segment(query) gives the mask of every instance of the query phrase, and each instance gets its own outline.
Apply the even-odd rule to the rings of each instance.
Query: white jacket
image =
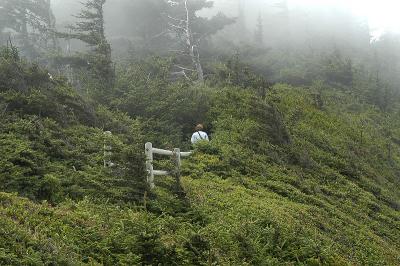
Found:
[[[209,141],[209,139],[207,133],[202,131],[198,131],[194,133],[193,134],[191,138],[191,143],[194,144],[198,142],[199,141],[204,140]]]

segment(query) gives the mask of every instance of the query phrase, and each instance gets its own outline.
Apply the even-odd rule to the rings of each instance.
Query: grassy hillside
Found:
[[[266,149],[252,146],[254,140],[272,138],[262,133],[263,123],[256,121],[249,116],[242,117],[221,111],[222,119],[228,119],[229,123],[216,122],[217,130],[213,138],[214,152],[196,154],[191,160],[188,171],[193,173],[183,180],[193,207],[207,214],[211,221],[204,231],[213,241],[226,240],[229,251],[217,250],[220,254],[230,253],[229,259],[235,258],[233,264],[245,261],[255,265],[263,264],[306,263],[344,265],[348,264],[367,265],[399,265],[400,226],[399,205],[400,200],[398,171],[399,165],[397,134],[394,130],[389,139],[385,134],[385,124],[397,128],[390,118],[370,106],[359,104],[357,100],[344,93],[330,90],[323,93],[325,105],[322,111],[314,105],[312,90],[279,85],[274,88],[270,97],[283,115],[283,121],[291,135],[290,143]],[[246,106],[251,110],[258,107],[254,104]],[[389,143],[391,147],[390,157],[387,148]],[[217,127],[221,123],[225,128]],[[237,108],[244,108],[236,103]],[[223,264],[233,263],[229,260]],[[250,125],[247,131],[245,125]],[[207,152],[207,146],[202,150]],[[238,162],[232,161],[239,158]]]
[[[259,88],[265,83],[251,74],[241,78],[241,83],[232,83],[229,75],[208,86],[195,86],[184,81],[168,82],[166,62],[156,59],[157,64],[142,62],[127,68],[120,74],[113,101],[107,106],[99,105],[77,92],[61,77],[50,78],[44,69],[20,60],[17,53],[6,49],[0,57],[0,210],[0,265],[400,265],[400,134],[397,107],[390,111],[383,112],[343,89],[339,90],[328,86],[301,88],[278,84],[267,90]],[[156,178],[156,190],[149,191],[145,183],[143,148],[144,142],[151,140],[160,148],[180,147],[188,150],[187,138],[192,123],[200,119],[205,120],[213,141],[197,145],[194,155],[184,161],[181,184],[176,184],[172,177]],[[103,168],[103,147],[105,140],[112,145],[114,168]],[[106,140],[103,133],[112,129],[114,137]],[[171,161],[158,161],[160,167],[169,168]],[[152,71],[152,80],[148,79],[148,71]]]

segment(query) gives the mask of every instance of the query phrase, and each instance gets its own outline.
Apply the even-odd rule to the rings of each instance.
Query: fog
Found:
[[[213,7],[200,10],[197,15],[210,18],[221,12],[229,17],[238,19],[236,24],[228,26],[213,36],[215,43],[235,45],[248,43],[254,39],[254,33],[257,27],[258,18],[262,20],[262,30],[264,42],[264,47],[269,48],[296,47],[296,49],[305,49],[319,51],[329,49],[336,49],[349,50],[351,54],[355,50],[363,50],[371,42],[378,39],[387,32],[398,32],[400,28],[400,20],[396,13],[400,4],[395,1],[328,0],[324,1],[312,0],[215,0]],[[120,52],[128,50],[131,46],[127,41],[137,40],[140,33],[150,22],[141,20],[141,11],[135,14],[135,3],[140,1],[116,0],[108,0],[104,6],[106,35],[110,40],[114,49]],[[82,5],[80,0],[52,0],[52,5],[57,21],[58,28],[62,30],[64,26],[75,23],[74,15],[80,12]],[[83,49],[78,45],[73,45],[72,49]],[[152,32],[153,36],[160,33]],[[238,49],[233,46],[231,50]]]
[[[335,13],[339,11],[343,12],[347,12],[359,20],[368,22],[369,27],[373,38],[379,38],[385,31],[396,32],[400,32],[400,18],[397,13],[400,8],[400,2],[393,0],[371,0],[367,1],[361,0],[288,0],[286,3],[289,10],[293,11],[302,12],[306,18],[318,13],[323,14],[331,14],[330,19],[335,20]],[[222,12],[230,16],[237,16],[239,2],[242,2],[246,13],[246,24],[250,27],[254,27],[258,14],[260,13],[266,16],[277,11],[276,5],[279,1],[282,3],[286,1],[270,0],[247,0],[243,1],[233,0],[215,0],[213,9],[200,12],[201,15],[208,16]],[[54,11],[58,21],[61,24],[73,21],[73,15],[77,14],[80,10],[82,5],[80,0],[51,0]],[[112,28],[116,24],[121,23],[120,18],[115,16],[111,16],[111,14],[117,14],[122,11],[124,0],[108,0],[106,3],[106,15],[109,15],[107,20],[108,28]]]
[[[232,0],[198,1],[192,0],[188,3],[197,3],[193,8],[193,40],[201,60],[208,66],[234,55],[239,55],[240,59],[273,81],[280,81],[284,71],[300,76],[302,81],[309,73],[304,69],[312,65],[317,69],[316,64],[332,53],[348,59],[353,63],[367,67],[371,71],[390,72],[391,79],[397,80],[399,66],[397,59],[400,55],[398,42],[400,27],[400,20],[396,13],[400,6],[396,1],[385,0],[377,1],[346,0]],[[111,46],[111,56],[116,63],[129,58],[145,58],[150,55],[179,57],[179,51],[183,46],[181,33],[173,31],[173,16],[182,16],[181,11],[172,4],[173,0],[107,0],[103,8],[105,35],[106,40]],[[82,0],[51,0],[51,5],[56,21],[55,30],[65,36],[58,39],[58,48],[65,54],[71,55],[75,52],[87,52],[91,45],[78,40],[71,33],[67,25],[75,25],[80,20],[75,17],[83,10]],[[40,45],[32,58],[36,58],[43,50],[46,43]],[[0,40],[4,42],[8,38],[4,33]],[[7,33],[7,27],[3,27],[2,31]],[[213,2],[212,6],[206,3]],[[64,37],[69,33],[69,38]]]

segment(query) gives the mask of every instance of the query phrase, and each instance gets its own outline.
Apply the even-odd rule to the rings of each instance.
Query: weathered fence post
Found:
[[[176,148],[172,151],[170,150],[166,150],[155,148],[153,148],[152,143],[149,142],[145,144],[146,165],[147,177],[147,182],[152,190],[155,186],[154,181],[154,176],[172,176],[176,179],[178,187],[180,187],[180,180],[181,174],[180,170],[181,166],[181,157],[186,157],[190,156],[192,152],[180,152],[180,148]],[[171,171],[159,170],[154,170],[153,165],[153,155],[155,154],[166,156],[172,156],[175,165],[175,169]]]
[[[181,172],[180,174],[181,162],[181,155],[180,150],[179,148],[175,148],[173,152],[173,154],[175,162],[175,177],[178,184],[180,183],[180,178]]]
[[[153,150],[152,143],[149,142],[145,144],[146,165],[147,177],[147,182],[149,185],[152,190],[155,187],[154,182],[153,162]]]
[[[110,144],[110,139],[112,135],[112,132],[108,131],[105,131],[104,134],[104,144],[103,149],[104,153],[103,156],[104,168],[108,167],[113,166],[113,163],[111,161],[112,151],[112,147]]]

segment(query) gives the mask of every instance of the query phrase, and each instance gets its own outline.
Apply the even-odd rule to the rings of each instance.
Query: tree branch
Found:
[[[183,23],[186,21],[181,19],[180,19],[172,17],[173,16],[167,15],[168,18],[174,20],[174,21],[178,21]]]
[[[174,24],[170,23],[169,22],[169,26],[173,27],[174,28],[180,29],[184,31],[186,31],[186,28],[182,26],[178,26]]]
[[[191,72],[196,72],[196,70],[191,69],[183,67],[178,65],[173,65],[176,67],[182,70],[193,71]]]

